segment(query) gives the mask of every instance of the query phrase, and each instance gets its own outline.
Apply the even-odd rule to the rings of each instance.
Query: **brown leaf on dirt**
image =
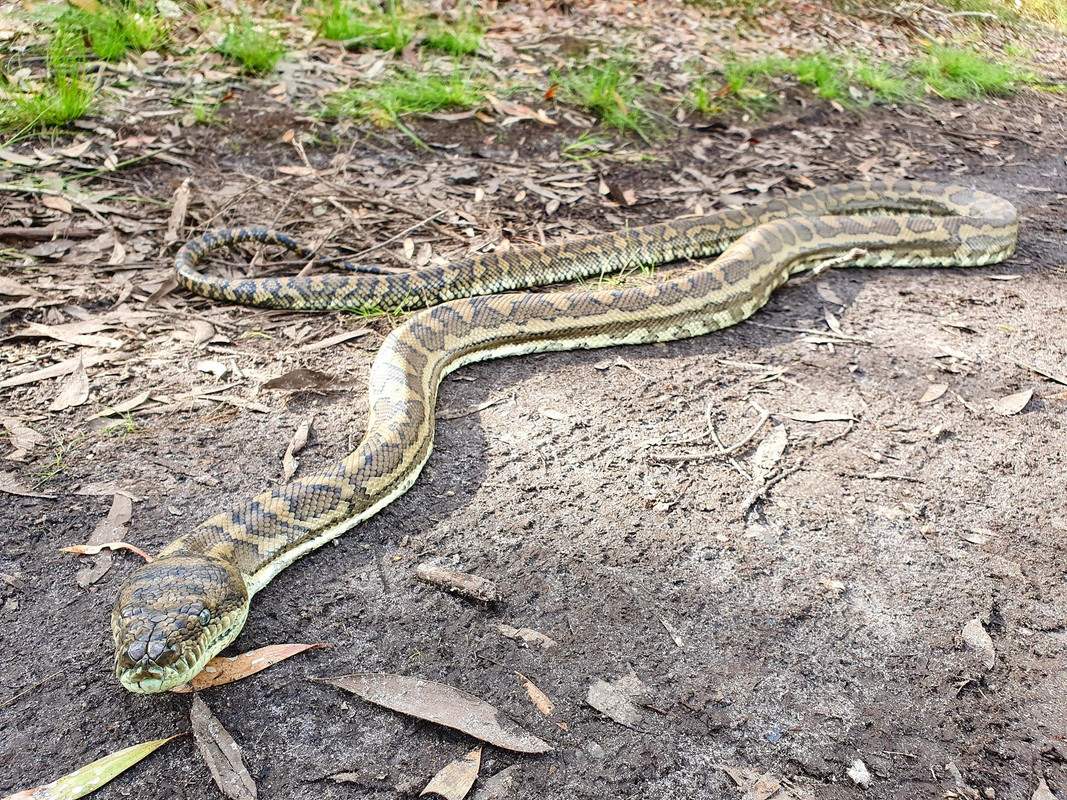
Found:
[[[0,296],[13,297],[28,297],[40,294],[33,289],[18,282],[9,277],[0,276]]]
[[[238,745],[198,695],[194,696],[190,716],[193,735],[197,746],[222,794],[233,800],[256,800],[257,794],[256,785],[244,765]]]
[[[770,773],[762,773],[756,769],[745,767],[724,766],[723,769],[730,777],[745,793],[740,800],[810,800],[814,800],[814,796],[808,792],[796,787],[785,787],[778,778]]]
[[[77,322],[55,325],[50,325],[30,322],[24,330],[16,332],[13,336],[24,337],[38,337],[49,338],[75,345],[108,349],[116,349],[122,346],[122,341],[111,337],[95,335],[98,331],[110,329],[115,326],[104,323],[88,322]]]
[[[313,420],[313,417],[301,421],[288,445],[283,458],[283,481],[287,482],[295,473],[299,466],[299,462],[295,457],[306,445]]]
[[[481,782],[478,789],[473,796],[471,800],[503,800],[512,797],[512,788],[520,767],[518,763],[498,772]]]
[[[948,388],[948,384],[937,383],[929,385],[922,396],[917,402],[923,404],[932,402],[944,395]]]
[[[555,708],[554,703],[528,678],[520,673],[516,672],[516,674],[526,691],[528,696],[538,710],[545,716],[550,716],[553,712]]]
[[[90,546],[109,544],[114,550],[114,545],[122,540],[126,532],[125,526],[132,516],[132,500],[123,494],[115,494],[108,515],[97,524],[87,543]],[[106,551],[98,551],[94,564],[79,571],[76,576],[76,581],[82,589],[86,589],[109,571],[112,563],[111,553]]]
[[[142,557],[146,562],[150,562],[154,560],[152,556],[145,551],[129,543],[120,541],[116,542],[107,542],[95,545],[76,545],[60,548],[60,552],[65,552],[78,555],[96,555],[105,550],[115,551],[116,550],[128,550]]]
[[[299,352],[310,352],[331,347],[344,342],[359,338],[371,332],[370,328],[362,328],[357,330],[347,331],[331,336],[319,341],[303,345],[296,350]]]
[[[37,492],[24,486],[15,474],[4,472],[0,472],[0,492],[13,495],[49,499],[55,499],[55,495],[46,494]]]
[[[71,214],[73,211],[73,207],[70,201],[62,196],[50,195],[44,195],[39,199],[42,205],[49,209],[56,210],[66,214]]]
[[[87,368],[108,361],[121,361],[129,357],[125,354],[88,354],[73,357],[46,368],[27,373],[22,373],[0,381],[0,388],[6,388],[33,383],[70,374],[80,367]]]
[[[462,800],[469,792],[478,775],[481,761],[482,748],[478,747],[462,757],[451,762],[439,771],[421,792],[420,797],[429,794],[437,794],[449,800]]]
[[[262,389],[283,391],[322,390],[331,387],[335,382],[335,378],[329,374],[301,367],[292,370],[276,378],[271,379],[262,384]]]
[[[8,432],[10,445],[14,448],[14,452],[4,457],[10,460],[20,460],[35,447],[46,442],[47,438],[44,434],[30,428],[14,417],[5,417],[0,420],[4,428]]]
[[[588,689],[586,703],[619,724],[631,728],[636,727],[642,720],[641,713],[632,699],[633,695],[644,691],[644,685],[633,675],[618,679],[614,684],[600,679]]]
[[[185,220],[191,195],[191,178],[185,178],[175,191],[173,198],[173,204],[164,235],[164,244],[170,244],[178,240],[180,230]]]
[[[127,400],[120,402],[113,406],[108,406],[103,410],[86,418],[90,421],[108,416],[116,416],[124,414],[136,408],[149,400],[151,393],[150,391],[144,391]]]
[[[48,411],[62,411],[85,403],[89,395],[89,379],[80,355],[74,369],[62,384],[56,397],[49,407]]]
[[[1032,399],[1033,395],[1033,390],[1029,389],[1000,398],[992,403],[991,407],[994,412],[1003,416],[1011,416],[1022,412]]]
[[[505,637],[519,640],[528,645],[535,644],[546,650],[556,646],[557,642],[550,637],[538,631],[527,628],[517,628],[501,623],[496,626],[497,630]]]
[[[795,421],[817,423],[831,421],[857,421],[855,417],[849,413],[824,411],[810,412],[795,411],[784,414],[784,416]]]
[[[492,581],[469,573],[463,573],[428,563],[424,563],[416,566],[415,573],[420,580],[486,603],[499,601],[501,597],[499,590]]]
[[[261,647],[233,657],[224,657],[220,656],[213,658],[191,682],[171,689],[172,693],[186,693],[223,685],[244,679],[303,652],[328,647],[326,643],[288,643]]]
[[[421,679],[381,673],[357,673],[352,675],[314,679],[353,693],[366,700],[394,711],[457,730],[503,749],[526,753],[544,753],[553,749],[551,745],[524,730],[489,703],[452,686]]]
[[[76,800],[89,794],[106,784],[123,772],[138,763],[161,746],[179,737],[173,736],[167,738],[146,742],[117,751],[93,762],[48,784],[7,796],[4,800]]]

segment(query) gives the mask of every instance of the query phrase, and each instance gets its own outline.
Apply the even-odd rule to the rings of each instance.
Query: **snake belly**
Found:
[[[209,298],[258,306],[314,310],[425,308],[385,338],[369,373],[369,415],[365,435],[356,449],[325,472],[299,478],[214,515],[164,548],[155,560],[136,569],[122,589],[112,613],[116,675],[128,690],[144,693],[164,691],[188,681],[237,636],[246,619],[251,598],[289,564],[375,514],[411,486],[431,453],[438,386],[445,375],[467,363],[519,354],[666,341],[696,336],[735,324],[753,314],[789,276],[844,255],[850,266],[975,266],[1000,262],[1013,253],[1017,235],[1016,211],[1010,202],[970,188],[906,181],[835,185],[767,204],[588,237],[551,246],[475,256],[448,266],[404,274],[363,274],[233,280],[211,277],[196,270],[199,260],[210,250],[241,242],[275,243],[311,260],[316,255],[283,234],[259,227],[208,233],[186,244],[176,259],[179,283]],[[650,286],[589,292],[527,293],[512,290],[631,268],[715,255],[720,257],[696,270]]]

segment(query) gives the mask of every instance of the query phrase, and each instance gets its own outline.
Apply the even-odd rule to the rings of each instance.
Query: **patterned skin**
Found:
[[[1015,207],[998,197],[966,188],[903,181],[832,186],[765,205],[594,236],[546,247],[475,256],[448,266],[404,274],[364,274],[271,279],[226,280],[201,274],[196,263],[211,250],[241,242],[274,243],[312,260],[316,254],[283,234],[258,227],[208,233],[186,244],[176,258],[180,284],[206,297],[251,305],[312,310],[431,307],[415,315],[387,337],[370,370],[368,431],[357,448],[328,471],[297,479],[215,515],[166,547],[155,561],[137,568],[121,592],[113,614],[117,676],[133,692],[161,692],[188,681],[241,631],[252,596],[289,564],[376,513],[412,485],[430,454],[434,431],[434,409],[439,383],[448,372],[475,361],[528,353],[677,340],[728,327],[752,315],[789,276],[845,255],[850,266],[976,266],[999,262],[1013,254],[1017,233]],[[720,253],[719,258],[693,272],[651,286],[588,292],[498,294],[516,289]]]

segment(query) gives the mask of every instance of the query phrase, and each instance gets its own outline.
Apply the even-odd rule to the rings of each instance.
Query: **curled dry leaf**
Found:
[[[5,417],[0,420],[4,428],[8,432],[10,444],[14,447],[16,452],[29,452],[36,446],[44,443],[48,440],[45,435],[28,427],[16,418],[10,417]]]
[[[528,678],[520,673],[516,672],[516,674],[526,691],[528,696],[540,712],[545,716],[550,716],[555,708],[554,703]]]
[[[439,586],[482,602],[495,602],[500,600],[501,596],[497,587],[492,581],[472,574],[459,572],[427,563],[417,565],[415,573],[418,578],[428,583]]]
[[[474,782],[477,778],[480,767],[482,748],[478,747],[462,757],[451,762],[439,771],[431,780],[419,795],[436,794],[449,800],[462,800],[469,792]]]
[[[33,383],[52,378],[71,374],[80,366],[84,368],[108,361],[122,361],[129,357],[127,354],[89,354],[84,356],[76,356],[54,365],[38,370],[13,376],[0,381],[0,388],[6,388]]]
[[[192,178],[185,178],[174,193],[172,209],[164,235],[164,243],[169,244],[177,241],[179,237],[179,231],[185,220],[191,196],[190,182]]]
[[[538,631],[527,628],[517,628],[504,624],[497,624],[497,629],[504,637],[520,640],[526,644],[531,645],[535,644],[544,649],[549,649],[557,645],[556,641],[550,637]]]
[[[1033,396],[1033,390],[1029,389],[1000,398],[992,403],[992,410],[998,414],[1005,416],[1011,416],[1019,413],[1024,410],[1029,403]]]
[[[256,785],[244,765],[238,745],[199,696],[194,696],[190,716],[194,740],[222,794],[233,800],[257,800]]]
[[[118,541],[92,545],[76,545],[60,548],[61,552],[71,553],[78,555],[96,555],[105,550],[128,550],[142,557],[146,562],[150,562],[154,560],[152,556],[143,550],[129,543]]]
[[[340,677],[314,679],[353,693],[366,700],[394,711],[457,730],[503,749],[526,753],[544,753],[553,749],[550,744],[534,736],[503,715],[491,704],[457,688],[436,682],[402,676],[379,673],[358,673]]]
[[[921,405],[932,402],[944,395],[948,388],[948,384],[936,383],[930,385],[918,401]]]
[[[327,647],[326,643],[291,643],[265,646],[233,657],[217,657],[211,660],[191,682],[173,689],[173,693],[186,693],[227,684],[246,678],[305,651]]]
[[[313,418],[309,418],[301,421],[288,445],[283,458],[283,481],[287,482],[295,473],[300,463],[295,457],[306,445]]]
[[[86,421],[89,421],[108,416],[114,416],[124,414],[147,402],[151,395],[151,391],[144,391],[131,398],[112,406],[105,407],[105,409],[89,417]]]
[[[95,761],[51,783],[8,796],[5,800],[75,800],[89,794],[104,785],[123,772],[139,762],[163,745],[178,737],[173,736],[146,742],[123,749]]]
[[[90,546],[119,543],[123,538],[126,531],[125,526],[132,516],[132,501],[127,495],[115,494],[108,515],[97,524],[87,543]],[[79,571],[75,579],[81,588],[86,589],[109,571],[112,563],[110,552],[101,552],[105,547],[97,550],[97,557],[94,564]]]
[[[89,398],[89,379],[80,355],[73,370],[61,386],[60,390],[54,401],[49,407],[49,411],[61,411],[81,405]]]

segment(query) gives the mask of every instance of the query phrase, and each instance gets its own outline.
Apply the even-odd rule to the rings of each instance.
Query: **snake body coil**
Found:
[[[387,337],[370,370],[369,415],[365,436],[357,448],[327,472],[297,479],[214,516],[167,546],[156,560],[138,568],[121,591],[112,616],[118,678],[134,692],[161,692],[189,680],[241,631],[252,596],[289,564],[376,513],[410,487],[430,455],[434,430],[434,409],[439,383],[447,373],[471,362],[526,353],[666,341],[695,336],[735,324],[753,314],[790,275],[848,253],[854,266],[969,266],[996,263],[1012,255],[1017,234],[1015,207],[1000,198],[967,188],[901,181],[831,186],[762,206],[610,233],[546,247],[475,256],[451,266],[402,275],[359,274],[277,279],[224,280],[199,274],[195,265],[208,250],[243,241],[278,244],[311,259],[312,252],[283,235],[259,227],[208,234],[188,243],[177,256],[178,280],[187,288],[210,298],[261,306],[312,310],[433,307],[418,313]],[[591,292],[497,294],[519,288],[721,253],[718,259],[699,270],[652,286]]]

